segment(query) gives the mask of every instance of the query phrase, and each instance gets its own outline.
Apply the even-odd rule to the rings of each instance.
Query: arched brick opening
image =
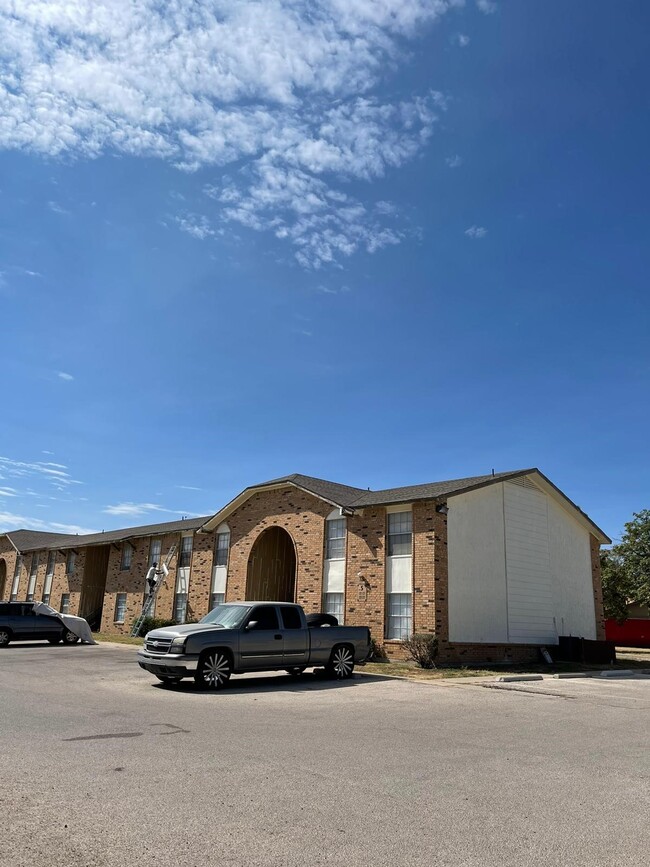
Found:
[[[0,600],[3,600],[5,598],[6,586],[7,574],[6,561],[0,557]]]
[[[252,547],[247,566],[246,600],[294,602],[295,598],[296,570],[296,555],[293,540],[287,531],[279,527],[271,527],[262,532]]]

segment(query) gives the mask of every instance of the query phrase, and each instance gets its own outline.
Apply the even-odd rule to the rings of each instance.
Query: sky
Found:
[[[49,0],[0,0],[0,531],[25,527],[62,532],[95,531],[214,513],[247,485],[295,472],[375,489],[537,466],[615,540],[635,511],[650,507],[649,428],[650,119],[648,111],[650,4],[642,0],[287,0]]]

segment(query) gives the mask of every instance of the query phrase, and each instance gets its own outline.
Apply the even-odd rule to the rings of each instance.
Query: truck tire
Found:
[[[224,651],[218,649],[208,651],[203,654],[200,660],[194,677],[196,685],[202,689],[222,689],[228,682],[232,673],[232,664],[230,656]]]
[[[7,647],[11,640],[11,633],[8,629],[2,628],[0,630],[0,647]]]
[[[335,679],[347,679],[352,676],[354,669],[354,654],[352,649],[347,645],[336,645],[333,649],[329,660],[325,668],[327,675]]]

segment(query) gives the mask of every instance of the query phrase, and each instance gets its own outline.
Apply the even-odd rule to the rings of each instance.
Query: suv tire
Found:
[[[79,637],[71,631],[67,630],[63,632],[62,637],[63,643],[67,645],[71,645],[75,644],[79,641]]]
[[[11,634],[9,630],[4,628],[0,628],[0,648],[8,646],[11,640]]]

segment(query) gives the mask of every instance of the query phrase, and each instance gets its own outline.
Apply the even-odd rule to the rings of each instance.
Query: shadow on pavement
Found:
[[[259,692],[289,692],[296,693],[329,690],[344,690],[384,681],[393,681],[395,679],[377,675],[362,675],[354,674],[352,678],[345,680],[335,680],[328,677],[322,669],[311,672],[307,672],[298,678],[288,675],[234,675],[226,687],[218,690],[202,689],[196,686],[193,680],[183,680],[175,686],[159,682],[152,683],[153,688],[176,693],[189,693],[208,696],[244,695]]]

